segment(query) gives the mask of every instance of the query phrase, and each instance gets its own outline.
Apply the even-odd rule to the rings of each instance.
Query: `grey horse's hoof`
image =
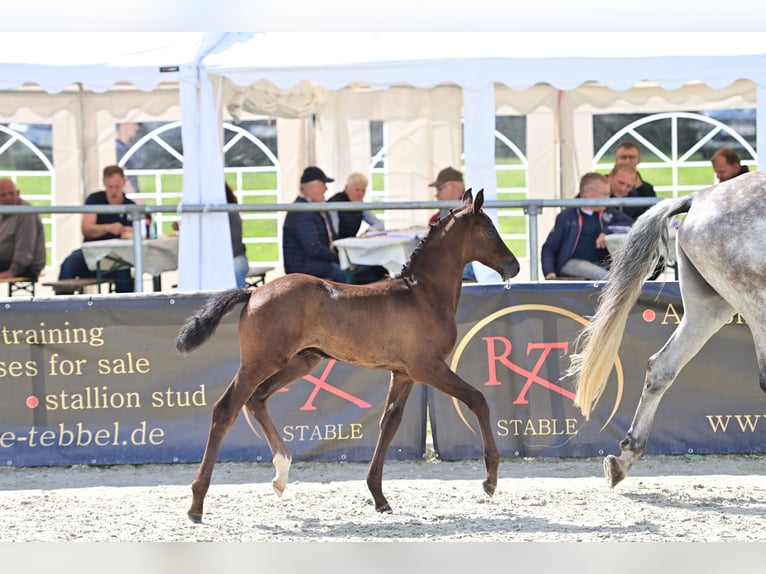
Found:
[[[612,488],[626,477],[626,474],[620,464],[619,458],[613,455],[608,455],[604,460],[604,472],[608,485]]]

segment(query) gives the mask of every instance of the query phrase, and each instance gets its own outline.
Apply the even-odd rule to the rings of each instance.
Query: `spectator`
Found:
[[[639,148],[637,144],[631,141],[624,141],[619,144],[616,154],[616,163],[629,163],[636,171],[636,180],[633,186],[633,197],[656,197],[656,193],[652,185],[648,181],[644,180],[638,171],[638,166],[642,160]]]
[[[249,268],[249,264],[246,255],[246,248],[243,239],[243,229],[242,220],[240,212],[234,211],[228,213],[234,263],[235,278],[237,287],[242,288],[247,288],[246,276]],[[234,204],[238,203],[237,198],[233,191],[227,182],[225,182],[225,187],[227,203]]]
[[[715,152],[711,158],[712,167],[719,182],[727,181],[743,174],[748,173],[749,167],[741,165],[739,156],[733,149],[726,147],[722,147]]]
[[[605,235],[611,233],[609,226],[631,226],[634,220],[617,209],[609,208],[580,208],[565,208],[556,218],[555,223],[542,248],[541,259],[544,277],[548,279],[555,279],[561,275],[579,277],[590,280],[603,280],[607,278],[610,259],[606,246]],[[585,199],[609,198],[609,184],[607,178],[600,174],[592,172],[584,175],[580,181],[578,197]]]
[[[122,237],[132,237],[132,226],[126,213],[83,213],[81,220],[81,227],[84,242],[99,240],[114,239]],[[123,169],[115,164],[103,168],[103,178],[104,190],[91,193],[86,199],[85,205],[114,205],[135,204],[132,200],[126,197],[124,191],[126,181]],[[81,249],[77,249],[64,259],[60,267],[59,280],[77,278],[96,277],[96,272],[88,268]],[[109,272],[109,277],[114,280],[116,292],[131,292],[135,289],[130,269],[120,269]]]
[[[611,197],[619,198],[628,197],[638,197],[635,184],[638,177],[638,173],[634,166],[626,162],[615,164],[608,176]],[[635,219],[648,210],[650,206],[620,206],[619,209],[632,218]],[[653,188],[651,193],[654,194]]]
[[[332,245],[333,236],[329,216],[324,211],[292,211],[287,213],[284,221],[282,242],[285,273],[303,273],[343,283],[347,282],[345,272],[340,268],[338,254]],[[300,192],[294,203],[324,203],[324,195],[327,189],[327,183],[335,181],[327,176],[319,167],[309,166],[304,170],[300,180]]]
[[[369,209],[361,211],[333,211],[329,212],[335,238],[353,237],[357,235],[363,222],[367,223],[372,230],[384,230],[384,225]],[[368,184],[368,179],[363,173],[355,172],[348,176],[344,190],[337,193],[330,198],[327,202],[363,202]]]
[[[608,177],[610,188],[610,193],[612,197],[635,197],[635,188],[633,184],[637,175],[637,170],[631,165],[627,163],[616,163]],[[652,206],[621,206],[616,209],[618,209],[635,220]],[[652,280],[656,279],[664,270],[666,265],[664,257],[660,257],[658,264],[654,272],[648,279]]]
[[[465,189],[463,177],[461,172],[451,167],[447,167],[440,171],[435,181],[428,186],[436,188],[435,199],[441,201],[446,200],[458,200],[462,199]],[[430,217],[429,224],[433,224],[437,223],[439,219],[445,216],[449,212],[449,208],[442,208]]]
[[[354,237],[358,234],[363,222],[367,223],[370,229],[377,230],[384,230],[384,225],[371,211],[363,210],[361,211],[333,211],[329,212],[335,239]],[[363,202],[369,180],[363,173],[355,172],[348,176],[344,190],[337,193],[330,198],[327,202]],[[355,265],[347,274],[349,279],[356,284],[365,284],[384,279],[388,276],[387,270],[383,266],[373,265]]]
[[[19,277],[27,277],[36,280],[46,264],[46,255],[44,229],[39,215],[32,213],[13,213],[0,215],[0,278]],[[21,199],[19,190],[11,179],[0,179],[0,205],[31,205],[26,201]]]
[[[451,167],[446,167],[439,172],[435,181],[428,186],[436,188],[436,199],[440,201],[447,200],[461,200],[465,191],[465,186],[462,173]],[[463,282],[476,282],[477,280],[472,263],[470,262],[464,267],[463,278]],[[431,217],[428,223],[432,225],[436,223],[449,212],[449,208],[442,208]]]

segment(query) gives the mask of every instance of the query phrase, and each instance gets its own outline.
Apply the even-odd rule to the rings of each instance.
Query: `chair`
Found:
[[[259,266],[254,264],[250,264],[246,277],[246,283],[248,288],[256,287],[265,283],[265,279],[266,273],[273,270],[275,268],[268,266]]]
[[[35,288],[37,279],[30,277],[10,277],[1,279],[0,278],[0,283],[6,283],[8,286],[8,296],[13,297],[15,292],[25,292],[35,297]]]

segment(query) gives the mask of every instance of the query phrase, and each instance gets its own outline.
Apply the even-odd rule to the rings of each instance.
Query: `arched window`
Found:
[[[758,163],[755,147],[755,110],[715,110],[706,113],[672,112],[644,115],[613,114],[594,117],[594,144],[596,148],[593,161],[594,169],[603,173],[609,172],[614,164],[617,146],[623,141],[628,140],[635,142],[641,151],[642,161],[639,167],[642,178],[653,184],[658,197],[678,197],[717,182],[709,158],[720,147],[730,147],[740,155],[742,165],[754,166]]]
[[[130,197],[154,205],[178,205],[182,200],[183,152],[181,137],[181,122],[161,123],[148,122],[140,124],[139,131],[122,156],[117,158],[118,164],[125,168],[126,176],[137,180],[137,192]],[[227,122],[223,125],[224,176],[234,191],[240,204],[257,203],[278,203],[279,175],[279,163],[276,154],[276,130],[272,121],[258,120],[235,124]],[[244,241],[249,261],[274,265],[279,264],[281,235],[277,212],[242,212]],[[180,216],[173,213],[161,213],[156,216],[159,233],[167,233],[175,222],[180,221]]]
[[[14,181],[21,194],[21,198],[33,205],[44,206],[54,205],[55,174],[52,163],[52,130],[50,125],[42,124],[27,124],[12,123],[0,126],[0,177],[9,178]],[[53,239],[55,235],[55,223],[51,214],[41,214],[46,238],[46,267],[58,260]]]

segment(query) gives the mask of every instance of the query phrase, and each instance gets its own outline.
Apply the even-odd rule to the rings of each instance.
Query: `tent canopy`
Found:
[[[343,114],[356,109],[348,96],[377,98],[375,93],[405,86],[429,93],[401,94],[395,105],[370,100],[360,113],[374,105],[397,113],[390,127],[403,156],[412,152],[407,146],[421,143],[403,123],[407,120],[427,122],[430,130],[423,140],[445,142],[425,170],[392,169],[391,189],[426,189],[425,183],[441,166],[463,161],[467,174],[487,183],[495,180],[493,137],[497,86],[503,86],[510,106],[518,106],[516,96],[524,91],[534,99],[541,84],[553,88],[538,97],[558,115],[562,98],[556,99],[556,90],[575,91],[587,84],[624,92],[651,85],[667,91],[700,84],[721,91],[743,79],[753,83],[758,97],[747,97],[765,116],[766,52],[762,33],[417,33],[287,33],[109,32],[105,33],[5,33],[0,48],[0,96],[8,99],[0,116],[5,121],[23,121],[48,115],[58,132],[72,132],[70,145],[63,147],[72,157],[56,158],[56,185],[70,191],[77,176],[82,181],[97,179],[108,142],[102,133],[110,121],[136,121],[150,109],[158,115],[174,106],[180,110],[184,149],[184,203],[224,203],[220,180],[223,164],[221,149],[221,119],[232,102],[232,93],[272,86],[283,92],[275,115],[304,118],[321,110],[334,131],[355,119]],[[232,286],[233,274],[229,260],[218,256],[227,245],[225,213],[184,214],[178,285],[183,289],[215,289]],[[27,94],[37,91],[71,98],[35,104]],[[551,140],[558,137],[560,126],[544,123],[535,130]],[[108,97],[127,89],[134,91],[130,99],[113,100]],[[105,107],[120,105],[120,110],[103,119]],[[291,190],[298,176],[281,180]],[[57,191],[57,201],[69,202],[71,197]],[[758,140],[766,127],[766,122],[758,122]],[[85,102],[83,93],[102,97]],[[299,102],[300,114],[289,108]],[[162,102],[156,101],[161,88],[164,92]],[[744,101],[737,93],[729,101]],[[345,165],[339,165],[337,173],[346,173]]]
[[[671,90],[694,80],[714,87],[723,87],[738,79],[763,77],[766,60],[766,46],[760,33],[721,34],[699,33],[616,33],[612,34],[550,33],[277,33],[256,33],[249,39],[204,60],[204,67],[210,73],[222,75],[242,87],[260,80],[268,80],[281,89],[288,89],[307,79],[327,89],[336,90],[359,82],[373,88],[383,88],[399,84],[428,88],[443,83],[452,83],[472,90],[493,83],[502,83],[515,90],[525,90],[538,83],[547,83],[563,90],[574,88],[586,82],[598,82],[618,90],[628,89],[640,82],[651,81]]]

